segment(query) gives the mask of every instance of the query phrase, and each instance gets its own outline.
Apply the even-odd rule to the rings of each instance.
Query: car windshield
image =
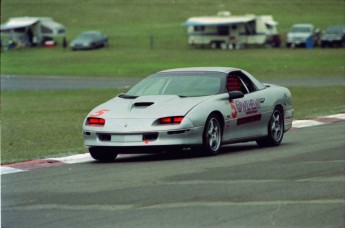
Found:
[[[93,39],[97,37],[98,37],[98,35],[94,33],[83,33],[79,35],[78,38],[79,39],[87,40],[89,39]]]
[[[173,72],[171,73],[159,73],[148,77],[137,84],[128,91],[123,97],[130,98],[134,98],[139,96],[152,95],[177,95],[183,97],[189,97],[206,96],[218,94],[222,92],[222,80],[225,80],[224,74],[216,72]]]
[[[311,28],[309,27],[293,27],[291,31],[291,32],[296,33],[309,33],[311,32]]]

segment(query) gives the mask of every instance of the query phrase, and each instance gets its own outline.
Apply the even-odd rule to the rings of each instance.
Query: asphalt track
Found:
[[[79,77],[57,76],[32,76],[10,75],[0,75],[1,85],[1,90],[58,90],[81,89],[110,88],[118,89],[121,88],[129,88],[139,81],[142,78],[130,77],[111,78],[97,77],[96,78],[90,77]],[[283,86],[325,86],[340,85],[345,86],[345,77],[338,77],[320,78],[316,77],[311,79],[303,79],[299,78],[293,79],[274,79],[276,78],[261,80],[266,83],[277,84]]]
[[[255,143],[237,144],[224,147],[220,155],[213,157],[200,157],[195,154],[184,154],[144,155],[120,158],[112,163],[102,163],[94,161],[39,170],[2,175],[2,227],[178,227],[345,227],[345,217],[345,121],[328,124],[292,130],[285,135],[281,146],[272,148],[258,148]]]

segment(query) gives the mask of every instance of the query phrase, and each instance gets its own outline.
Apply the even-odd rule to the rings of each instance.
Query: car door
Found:
[[[230,101],[232,112],[230,124],[231,125],[224,130],[224,141],[230,141],[243,138],[260,136],[264,135],[267,130],[266,122],[262,112],[265,108],[265,104],[266,98],[264,92],[255,88],[255,86],[251,85],[249,80],[244,74],[236,73],[228,76],[227,82],[227,86],[228,92],[233,91],[240,91],[244,93],[244,97],[236,99]]]

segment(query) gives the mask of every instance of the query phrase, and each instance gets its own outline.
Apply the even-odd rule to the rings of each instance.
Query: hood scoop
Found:
[[[154,102],[137,102],[132,105],[135,107],[148,107],[154,104]]]

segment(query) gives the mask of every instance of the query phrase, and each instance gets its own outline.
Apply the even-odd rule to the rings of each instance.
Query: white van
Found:
[[[287,47],[296,47],[298,46],[307,47],[308,45],[313,46],[317,46],[319,42],[320,30],[317,28],[312,24],[308,24],[304,23],[306,24],[294,24],[291,29],[289,33],[287,35],[287,44],[286,42]]]

